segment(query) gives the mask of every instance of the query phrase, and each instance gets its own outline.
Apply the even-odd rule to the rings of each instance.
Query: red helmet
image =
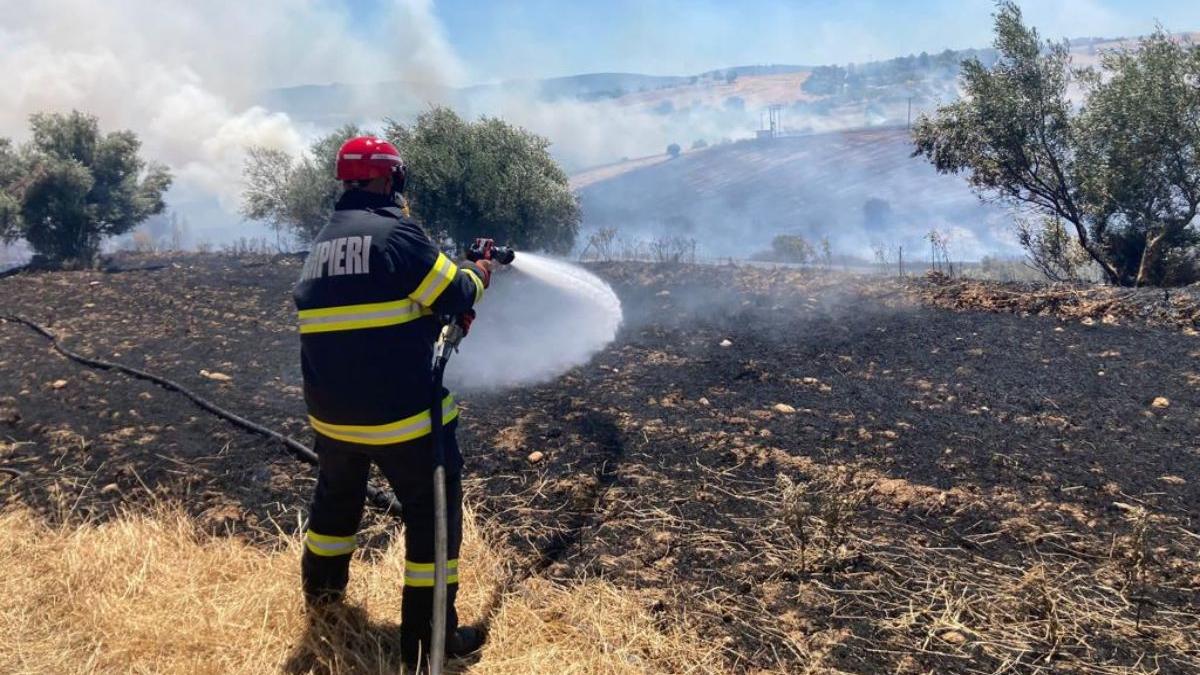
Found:
[[[338,151],[336,163],[336,178],[341,181],[364,181],[396,174],[398,190],[403,184],[405,168],[399,151],[389,142],[368,136],[363,136],[350,139],[344,143]]]

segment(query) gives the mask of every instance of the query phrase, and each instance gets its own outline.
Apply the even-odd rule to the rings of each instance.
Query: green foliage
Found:
[[[0,139],[0,236],[5,242],[25,238],[36,252],[52,263],[89,263],[105,237],[126,233],[150,216],[163,212],[165,205],[162,198],[172,181],[166,167],[147,163],[138,156],[140,142],[132,132],[123,131],[101,134],[97,118],[75,111],[69,114],[36,114],[30,117],[32,140],[16,151],[8,139]]]
[[[364,134],[362,130],[352,125],[346,125],[313,142],[307,155],[295,158],[280,150],[258,147],[250,149],[243,175],[245,184],[241,213],[249,219],[266,221],[277,232],[290,232],[304,242],[311,241],[328,220],[341,190],[341,185],[335,176],[336,152],[347,139]]]
[[[1102,62],[1103,73],[1071,71],[1067,43],[1042,42],[1036,30],[1025,26],[1015,2],[1000,2],[995,16],[997,61],[990,69],[975,58],[962,63],[963,99],[939,109],[934,117],[921,116],[914,128],[915,154],[926,156],[941,173],[966,173],[971,184],[983,197],[1026,207],[1048,218],[1044,222],[1070,225],[1075,242],[1102,270],[1110,284],[1161,283],[1190,276],[1177,266],[1195,258],[1186,252],[1197,245],[1191,224],[1200,201],[1200,99],[1196,85],[1200,72],[1200,49],[1174,42],[1160,30],[1135,48],[1108,55]],[[1075,78],[1084,85],[1088,100],[1079,110],[1067,96]],[[1024,241],[1037,242],[1037,236],[1027,236]]]
[[[573,247],[579,224],[579,209],[565,174],[548,154],[549,141],[498,119],[484,118],[476,122],[465,121],[451,110],[440,106],[421,115],[411,127],[389,120],[383,135],[400,149],[408,170],[406,194],[413,214],[438,238],[448,237],[463,248],[476,237],[489,236],[518,247],[565,253]],[[336,151],[347,139],[367,132],[348,125],[314,142],[305,156],[295,159],[280,151],[258,148],[252,150],[246,165],[242,212],[248,218],[267,221],[275,228],[290,231],[305,242],[311,240],[327,222],[342,187],[335,177]]]
[[[805,264],[816,261],[819,257],[816,250],[807,240],[800,236],[783,234],[773,237],[771,244],[771,249],[775,260]]]
[[[409,169],[408,192],[413,213],[434,233],[448,237],[462,248],[476,237],[487,236],[521,248],[564,253],[574,247],[581,213],[565,173],[550,155],[548,140],[494,117],[468,122],[446,107],[436,107],[424,113],[409,127],[390,120],[384,135],[399,148]]]
[[[1098,219],[1107,224],[1106,250],[1123,278],[1134,279],[1136,284],[1192,283],[1200,274],[1195,265],[1195,248],[1200,242],[1200,235],[1192,225],[1200,205],[1200,48],[1180,44],[1160,30],[1141,42],[1137,51],[1121,51],[1105,54],[1102,61],[1105,77],[1093,71],[1083,74],[1089,99],[1078,119],[1080,161],[1090,168],[1081,174],[1082,188]]]
[[[1051,281],[1062,282],[1085,281],[1093,276],[1094,262],[1063,224],[1061,219],[1045,216],[1038,223],[1025,219],[1019,220],[1017,224],[1017,233],[1018,241],[1027,253],[1027,264]]]

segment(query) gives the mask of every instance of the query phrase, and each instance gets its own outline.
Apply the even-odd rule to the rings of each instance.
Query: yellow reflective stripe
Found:
[[[426,307],[431,306],[455,277],[457,276],[458,268],[445,254],[439,252],[437,260],[417,288],[408,297]]]
[[[435,563],[416,563],[406,560],[404,582],[405,586],[420,587],[432,587],[435,582]],[[458,570],[458,559],[447,560],[447,583],[458,583],[459,579]]]
[[[432,311],[409,299],[396,301],[321,308],[303,310],[298,313],[300,334],[361,329],[402,324],[432,313]]]
[[[475,296],[474,303],[477,304],[481,301],[484,293],[484,286],[479,276],[472,269],[463,268],[462,272],[468,276],[475,283]]]
[[[369,445],[385,445],[404,442],[428,435],[432,427],[431,413],[428,410],[398,421],[380,425],[341,425],[324,422],[310,415],[309,421],[315,431],[327,437],[346,442]],[[457,418],[459,412],[452,396],[448,395],[443,399],[443,425]]]
[[[353,552],[356,546],[356,540],[355,536],[342,537],[318,534],[310,529],[306,534],[306,546],[313,554],[324,557],[347,555]]]

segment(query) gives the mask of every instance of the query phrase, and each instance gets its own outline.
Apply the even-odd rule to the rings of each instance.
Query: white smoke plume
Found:
[[[104,130],[131,129],[143,139],[145,156],[168,164],[175,172],[178,193],[216,196],[225,212],[236,212],[245,149],[254,144],[298,152],[319,129],[300,128],[285,114],[253,105],[262,90],[283,85],[328,82],[365,82],[400,79],[420,84],[457,84],[463,71],[434,17],[431,0],[395,0],[373,18],[353,17],[340,2],[304,0],[265,0],[261,2],[196,2],[153,0],[42,0],[32,3],[19,0],[0,0],[0,72],[6,73],[0,107],[0,135],[24,140],[30,113],[78,110],[97,115]]]

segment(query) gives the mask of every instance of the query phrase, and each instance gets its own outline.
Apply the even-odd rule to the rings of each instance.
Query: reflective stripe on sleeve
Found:
[[[372,328],[402,324],[433,313],[427,308],[407,298],[395,301],[302,310],[298,314],[300,334],[304,334]]]
[[[472,269],[462,268],[462,272],[468,276],[472,280],[475,285],[475,294],[474,303],[476,304],[480,302],[484,294],[485,287],[480,278]]]
[[[426,307],[431,306],[448,286],[453,279],[457,276],[458,268],[445,254],[439,253],[438,257],[433,266],[416,289],[408,297]]]
[[[435,582],[435,563],[417,563],[406,560],[404,582],[405,586],[418,587],[432,587]],[[458,559],[447,560],[447,584],[455,584],[459,582],[458,569]]]
[[[324,436],[345,442],[368,445],[386,445],[410,441],[430,434],[432,426],[431,413],[427,410],[396,422],[379,425],[341,425],[324,422],[310,415],[309,419],[314,431]],[[458,417],[458,409],[452,396],[448,395],[443,400],[443,425]]]
[[[357,545],[355,536],[342,537],[318,534],[310,529],[306,534],[306,546],[313,554],[324,557],[331,557],[351,554]]]

